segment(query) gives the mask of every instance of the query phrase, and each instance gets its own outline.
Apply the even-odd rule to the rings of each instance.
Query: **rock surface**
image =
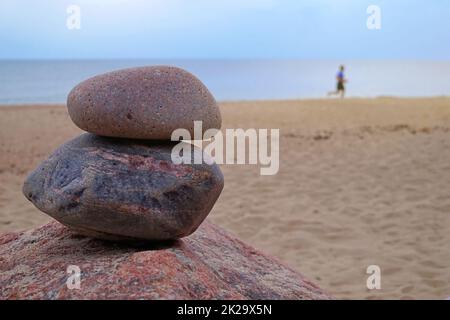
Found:
[[[120,70],[96,76],[79,83],[68,95],[67,106],[71,119],[77,126],[86,131],[104,136],[128,138],[169,140],[173,131],[178,128],[184,128],[190,131],[193,137],[194,121],[203,121],[203,132],[210,128],[221,128],[221,117],[219,109],[214,98],[202,82],[190,73],[180,68],[165,66],[153,66]]]
[[[70,230],[55,221],[40,228],[20,233],[11,233],[0,236],[0,299],[327,299],[332,298],[315,285],[305,279],[302,275],[248,246],[215,225],[205,222],[195,234],[182,240],[145,247],[131,247],[74,235]],[[72,283],[67,269],[69,265],[78,266],[81,270],[80,289],[68,289],[67,282]]]
[[[171,159],[171,152],[175,142],[157,142],[108,138],[86,133],[64,144],[27,177],[23,187],[23,193],[37,208],[82,234],[105,239],[118,240],[140,239],[155,240],[178,239],[194,232],[211,210],[223,187],[223,176],[217,164],[185,164],[175,165]],[[202,151],[193,147],[192,153]]]

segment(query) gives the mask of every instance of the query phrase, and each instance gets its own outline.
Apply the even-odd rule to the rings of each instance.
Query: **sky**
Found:
[[[445,0],[232,0],[0,0],[0,59],[136,59],[145,58],[168,59],[405,59],[450,60],[450,1]],[[366,22],[369,17],[366,9],[371,5],[379,6],[381,14],[381,29],[368,29]],[[66,9],[71,5],[76,5],[80,10],[80,29],[69,29],[66,22],[72,15]]]

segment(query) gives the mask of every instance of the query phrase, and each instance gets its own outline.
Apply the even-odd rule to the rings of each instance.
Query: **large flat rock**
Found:
[[[0,299],[330,299],[329,295],[298,273],[273,258],[267,256],[242,242],[222,229],[208,222],[203,223],[195,234],[177,241],[129,246],[76,235],[56,221],[36,229],[20,233],[10,233],[0,236]],[[68,289],[67,282],[72,273],[67,273],[67,267],[74,264],[81,269],[80,289]]]

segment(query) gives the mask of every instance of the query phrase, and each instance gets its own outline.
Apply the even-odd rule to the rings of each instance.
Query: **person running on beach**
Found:
[[[345,94],[345,84],[347,81],[344,74],[345,66],[343,65],[342,64],[339,68],[339,70],[336,76],[337,84],[337,90],[332,92],[329,92],[328,95],[340,95],[341,98],[344,98]]]

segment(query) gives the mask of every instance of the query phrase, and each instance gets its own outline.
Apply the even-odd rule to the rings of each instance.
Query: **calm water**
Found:
[[[344,63],[347,67],[346,75],[349,80],[347,88],[349,96],[367,97],[386,96],[435,96],[450,95],[450,62],[380,61],[316,61],[242,60],[118,60],[107,61],[0,61],[0,104],[39,103],[64,103],[68,93],[72,87],[82,80],[97,74],[127,67],[160,64],[171,64],[187,69],[199,77],[209,88],[218,100],[288,99],[301,98],[315,98],[324,97],[328,91],[333,90],[335,86],[334,77],[339,64]]]

